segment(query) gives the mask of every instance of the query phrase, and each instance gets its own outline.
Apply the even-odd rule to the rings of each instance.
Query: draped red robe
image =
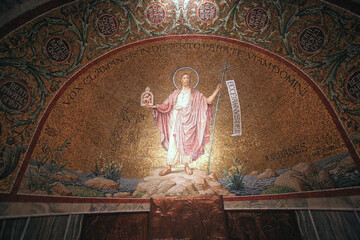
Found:
[[[188,106],[179,110],[176,118],[174,135],[177,148],[180,153],[185,156],[191,156],[192,160],[194,161],[204,154],[204,145],[210,141],[210,133],[209,128],[212,117],[212,107],[207,102],[207,98],[202,93],[195,89],[191,89],[190,98],[190,102]],[[173,110],[177,101],[177,98],[181,90],[175,90],[166,100],[163,104],[156,104],[156,107],[153,111],[154,121],[161,133],[161,145],[167,152],[169,147],[169,134],[171,133],[170,118]]]

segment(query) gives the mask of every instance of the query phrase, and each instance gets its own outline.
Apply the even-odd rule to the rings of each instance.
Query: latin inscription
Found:
[[[325,33],[320,27],[314,26],[310,26],[301,31],[298,38],[298,44],[302,51],[306,53],[312,54],[315,53],[320,50],[323,45],[325,41]]]
[[[301,143],[288,148],[282,149],[283,150],[273,152],[267,155],[265,155],[265,161],[267,162],[274,161],[278,161],[282,162],[287,159],[296,155],[298,155],[304,152],[308,151],[308,147],[307,147],[306,143]]]
[[[62,63],[67,61],[69,59],[71,51],[70,44],[63,38],[59,36],[54,36],[47,40],[47,41],[45,45],[46,52],[50,59],[58,63]]]
[[[3,83],[0,87],[0,91],[1,95],[0,100],[3,105],[7,108],[12,111],[19,111],[23,110],[28,106],[30,99],[30,94],[27,88],[21,83],[16,81],[8,80]]]
[[[218,44],[194,43],[167,43],[164,44],[136,49],[125,54],[115,58],[110,61],[103,64],[91,71],[89,70],[87,75],[80,79],[79,83],[75,84],[68,94],[65,96],[65,100],[61,103],[68,105],[78,97],[84,89],[101,75],[111,70],[116,66],[125,62],[131,61],[142,56],[150,54],[156,54],[160,52],[178,51],[191,50],[225,54],[235,56],[238,58],[249,60],[249,64],[257,64],[269,71],[279,75],[279,80],[288,85],[298,94],[303,97],[306,97],[308,93],[308,88],[299,82],[295,77],[275,63],[255,54],[248,53],[240,49]]]
[[[158,25],[162,23],[165,20],[166,16],[166,9],[162,4],[158,3],[153,3],[149,5],[146,11],[146,17],[149,22],[154,25]]]
[[[128,107],[123,107],[123,108],[118,119],[118,121],[114,129],[110,139],[111,149],[111,153],[115,155],[116,151],[123,145],[126,144],[135,145],[139,140],[140,129],[139,124],[145,119],[145,115],[132,110]],[[130,104],[135,104],[134,102]]]
[[[239,100],[237,91],[236,87],[235,82],[234,80],[227,80],[226,83],[228,88],[229,96],[232,108],[233,114],[233,132],[232,136],[240,136],[242,135],[241,122],[241,113]]]
[[[306,86],[302,85],[296,78],[285,70],[281,68],[277,65],[271,62],[264,58],[257,56],[258,55],[248,53],[248,59],[253,62],[262,66],[268,70],[278,75],[281,80],[285,83],[291,86],[299,95],[303,97],[307,95],[308,94],[308,90]]]
[[[214,2],[210,1],[203,1],[205,2],[201,3],[197,10],[197,15],[200,21],[207,23],[210,23],[214,21],[217,15],[217,8]]]
[[[246,23],[247,25],[251,30],[259,32],[260,31],[264,29],[267,25],[269,21],[268,13],[265,8],[259,7],[255,7],[248,12],[246,16]]]
[[[117,18],[113,15],[109,13],[106,13],[99,16],[97,22],[97,26],[98,32],[102,35],[106,37],[110,37],[116,34],[117,30],[118,32],[119,24]]]
[[[348,79],[347,77],[346,86],[345,84],[347,94],[351,99],[356,100],[354,101],[360,100],[360,69],[356,70],[356,71],[349,75]]]

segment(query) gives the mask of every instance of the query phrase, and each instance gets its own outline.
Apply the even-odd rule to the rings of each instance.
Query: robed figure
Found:
[[[222,85],[218,85],[213,94],[208,98],[199,91],[190,87],[191,79],[189,73],[184,73],[181,78],[181,87],[173,92],[163,103],[147,107],[153,109],[154,121],[161,133],[161,145],[167,152],[167,168],[158,174],[162,176],[171,173],[171,166],[178,164],[184,164],[186,173],[190,175],[193,173],[189,166],[190,162],[197,160],[204,152],[205,145],[210,141],[210,132],[209,128],[212,117],[212,104]]]

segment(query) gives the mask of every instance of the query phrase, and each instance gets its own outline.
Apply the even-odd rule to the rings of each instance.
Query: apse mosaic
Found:
[[[1,156],[0,187],[4,197],[9,193],[23,195],[124,198],[138,198],[209,195],[248,196],[330,190],[356,187],[360,186],[360,175],[358,171],[360,139],[359,130],[359,38],[360,24],[357,16],[320,1],[147,1],[129,2],[111,0],[107,1],[76,1],[43,14],[10,33],[0,41],[0,64]]]

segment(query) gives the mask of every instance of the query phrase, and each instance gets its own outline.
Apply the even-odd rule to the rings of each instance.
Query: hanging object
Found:
[[[231,136],[235,137],[236,136],[241,136],[242,134],[241,114],[241,110],[239,100],[237,89],[234,80],[227,80],[226,83],[228,90],[229,96],[231,103],[233,115],[233,133]]]
[[[148,87],[146,88],[144,93],[142,93],[141,98],[141,106],[145,106],[149,105],[150,106],[154,105],[154,99],[153,95],[150,91],[150,88]]]

